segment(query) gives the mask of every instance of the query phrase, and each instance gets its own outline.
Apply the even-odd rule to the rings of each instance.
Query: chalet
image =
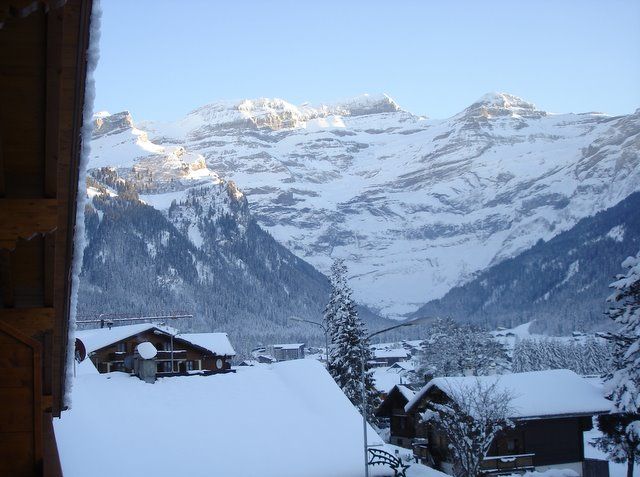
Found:
[[[228,339],[226,333],[201,333],[181,334],[173,328],[149,323],[140,324],[80,331],[76,333],[77,345],[81,347],[100,373],[107,373],[113,371],[121,371],[132,372],[134,365],[135,350],[140,343],[149,342],[158,350],[155,359],[158,376],[195,371],[223,372],[230,369],[230,361],[235,352]]]
[[[416,437],[416,422],[413,416],[407,414],[404,408],[408,402],[412,400],[416,393],[415,389],[407,385],[395,385],[389,392],[384,400],[375,412],[376,417],[389,419],[390,429],[390,443],[401,447],[412,448],[413,439]]]
[[[272,356],[276,361],[284,361],[298,359],[303,359],[305,356],[304,349],[305,343],[291,343],[289,344],[275,344],[268,347],[268,354]]]
[[[530,470],[542,471],[551,468],[571,469],[581,476],[590,475],[608,475],[608,467],[604,462],[591,459],[585,460],[584,453],[583,432],[592,429],[592,416],[610,412],[611,403],[602,396],[602,391],[570,370],[550,370],[497,376],[433,378],[404,406],[405,416],[415,422],[414,454],[417,459],[452,475],[453,467],[445,436],[433,424],[421,422],[420,416],[427,408],[430,402],[447,402],[453,390],[458,392],[475,385],[479,381],[485,384],[496,384],[498,389],[508,391],[512,397],[510,418],[516,426],[504,432],[496,438],[484,460],[483,467],[487,474],[508,474]],[[395,396],[395,401],[389,403],[386,409],[401,401]]]
[[[402,348],[384,349],[376,349],[371,350],[373,351],[373,361],[381,366],[390,366],[398,362],[406,360],[410,358],[410,353],[406,350]]]

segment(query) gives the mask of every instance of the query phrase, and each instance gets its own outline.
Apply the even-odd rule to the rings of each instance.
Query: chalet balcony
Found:
[[[518,455],[490,456],[484,458],[481,464],[481,468],[484,473],[488,475],[508,474],[515,472],[523,472],[535,469],[533,461],[535,454],[516,454]]]
[[[162,361],[171,360],[171,350],[157,350],[156,361]],[[187,350],[181,350],[173,349],[173,360],[182,360],[186,359]]]

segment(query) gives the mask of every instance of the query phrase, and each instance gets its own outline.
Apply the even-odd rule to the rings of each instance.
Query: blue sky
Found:
[[[101,58],[96,73],[96,110],[130,110],[136,119],[172,120],[197,107],[217,100],[277,96],[293,103],[333,101],[365,93],[388,93],[406,110],[442,119],[458,112],[488,91],[505,91],[523,97],[546,110],[556,112],[604,111],[613,114],[629,113],[640,107],[640,0],[437,1],[367,0],[316,1],[246,0],[224,1],[198,0],[102,0]]]

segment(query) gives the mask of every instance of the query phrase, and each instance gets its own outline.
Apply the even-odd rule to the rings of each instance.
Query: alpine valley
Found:
[[[612,207],[640,189],[640,109],[631,115],[612,117],[602,113],[558,114],[538,110],[534,105],[510,94],[490,93],[448,120],[433,120],[405,111],[386,95],[368,96],[321,106],[293,105],[279,98],[220,102],[204,106],[171,123],[144,121],[136,124],[127,112],[97,115],[89,167],[88,244],[85,254],[80,299],[81,312],[109,308],[111,298],[141,310],[148,297],[161,297],[157,306],[197,309],[203,327],[228,328],[233,321],[239,330],[248,323],[265,340],[302,338],[307,329],[290,327],[286,318],[294,314],[317,321],[327,297],[326,273],[333,257],[346,258],[356,299],[385,317],[402,318],[504,262],[575,227],[579,221]],[[438,314],[453,314],[457,307],[438,301]],[[147,290],[139,290],[145,274],[157,277]],[[606,273],[619,265],[619,252],[611,255]],[[628,237],[639,230],[616,218]],[[374,313],[366,313],[370,324],[387,322]],[[624,210],[636,219],[640,210],[631,206]]]

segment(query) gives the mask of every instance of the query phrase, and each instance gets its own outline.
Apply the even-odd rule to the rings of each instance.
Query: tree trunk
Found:
[[[632,455],[628,457],[627,466],[627,477],[633,477],[634,470],[635,456],[636,455]]]

